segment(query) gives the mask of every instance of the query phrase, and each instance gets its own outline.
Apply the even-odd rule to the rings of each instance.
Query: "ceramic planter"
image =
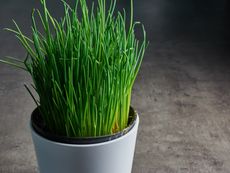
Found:
[[[93,140],[91,139],[83,141],[82,144],[64,143],[51,140],[43,136],[37,132],[31,122],[31,127],[32,137],[36,153],[38,165],[40,173],[131,173],[134,153],[137,133],[139,122],[139,118],[137,114],[136,117],[129,129],[123,134],[119,136],[113,136],[114,139],[108,136],[104,138],[100,138]]]

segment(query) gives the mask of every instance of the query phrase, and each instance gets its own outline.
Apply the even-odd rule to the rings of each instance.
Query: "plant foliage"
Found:
[[[35,99],[30,90],[26,87],[39,107],[43,119],[48,129],[55,134],[71,137],[87,137],[100,136],[112,134],[122,130],[127,127],[129,112],[132,88],[143,58],[147,43],[145,31],[143,26],[144,39],[140,44],[135,36],[134,29],[138,22],[133,22],[133,1],[131,0],[131,16],[130,23],[127,24],[126,11],[115,13],[116,1],[111,0],[107,10],[107,0],[98,0],[96,5],[92,4],[89,8],[85,0],[76,0],[75,8],[72,8],[63,0],[64,11],[64,15],[62,19],[58,20],[51,16],[47,8],[45,0],[40,0],[43,7],[42,13],[35,8],[32,13],[32,38],[25,36],[20,29],[16,22],[14,22],[16,29],[6,29],[14,33],[28,53],[24,62],[7,56],[5,60],[0,61],[23,69],[29,72],[33,80],[33,87],[39,96],[39,100]],[[37,15],[43,27],[43,31],[38,31],[35,16]]]

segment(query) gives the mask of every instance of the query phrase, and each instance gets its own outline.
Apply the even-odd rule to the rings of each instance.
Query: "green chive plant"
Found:
[[[46,0],[40,0],[43,7],[42,13],[35,8],[32,13],[32,39],[23,34],[16,22],[14,22],[16,29],[6,29],[16,34],[18,39],[27,52],[27,58],[23,61],[10,57],[6,57],[2,62],[18,67],[28,72],[32,77],[33,81],[32,85],[39,97],[38,101],[26,85],[26,87],[39,108],[42,117],[49,131],[55,134],[70,137],[91,137],[109,135],[121,131],[127,127],[128,123],[131,95],[133,85],[141,64],[147,44],[145,31],[143,26],[143,33],[144,37],[141,43],[136,39],[134,31],[135,26],[140,23],[133,21],[133,1],[131,0],[131,14],[130,23],[127,24],[126,12],[115,12],[116,0],[111,0],[108,9],[106,5],[108,0],[98,0],[96,5],[87,5],[86,0],[77,0],[74,9],[67,4],[65,0],[62,0],[64,8],[64,15],[62,19],[58,20],[52,17],[46,6]],[[43,31],[38,31],[35,16],[37,15],[43,27]]]

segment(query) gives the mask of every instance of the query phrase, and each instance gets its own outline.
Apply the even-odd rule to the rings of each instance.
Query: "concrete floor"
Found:
[[[182,1],[174,0],[135,0],[135,18],[145,24],[150,42],[140,73],[133,89],[133,106],[138,110],[141,120],[133,168],[133,173],[230,173],[230,49],[230,29],[229,25],[230,13],[230,5],[228,0],[205,0],[201,1],[195,0]],[[31,79],[25,72],[0,64],[0,173],[37,173],[37,166],[28,124],[30,115],[35,106],[29,95],[23,87],[24,83],[30,84]],[[30,13],[32,7],[38,7],[38,2],[34,0],[9,0],[0,2],[0,57],[10,55],[23,58],[26,54],[11,34],[4,32],[1,28],[13,26],[10,19],[14,18],[26,33],[29,33]],[[53,5],[52,10],[55,14],[59,14],[60,8]],[[122,5],[127,6],[126,1],[122,1]],[[57,4],[51,1],[49,3]]]

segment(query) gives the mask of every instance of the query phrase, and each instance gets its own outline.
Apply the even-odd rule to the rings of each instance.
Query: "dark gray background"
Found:
[[[138,110],[141,120],[133,169],[133,173],[230,173],[230,49],[230,24],[230,1],[226,0],[135,0],[135,19],[141,21],[145,25],[150,43],[140,72],[134,87],[132,104]],[[24,83],[30,84],[31,78],[24,72],[0,63],[0,173],[33,173],[37,172],[36,162],[28,124],[31,112],[35,106],[29,95],[23,86]],[[0,57],[7,55],[18,57],[23,59],[26,54],[12,34],[1,30],[5,27],[12,27],[12,18],[16,20],[26,34],[30,34],[30,13],[32,7],[39,7],[39,0],[1,0],[0,5]],[[54,15],[61,16],[62,12],[61,3],[57,0],[49,1],[48,5]],[[125,0],[119,0],[119,6],[128,9],[129,3]],[[139,37],[139,29],[136,33]]]

